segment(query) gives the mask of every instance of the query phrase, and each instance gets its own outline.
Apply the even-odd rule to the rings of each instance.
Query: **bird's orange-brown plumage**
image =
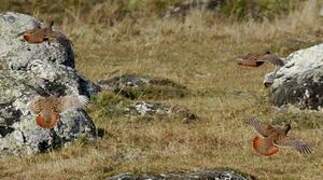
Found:
[[[28,106],[29,106],[29,108],[33,113],[37,114],[36,121],[37,125],[38,125],[43,128],[51,128],[55,127],[57,123],[60,119],[60,117],[59,113],[63,112],[70,109],[80,108],[84,108],[88,101],[87,97],[83,96],[77,96],[73,95],[75,96],[69,96],[55,97],[57,96],[42,97],[38,96],[33,99]]]
[[[57,123],[59,120],[59,114],[55,112],[51,113],[51,114],[49,118],[46,118],[40,114],[36,117],[36,121],[37,125],[38,125],[43,128],[54,128]]]
[[[273,143],[265,145],[264,145],[266,142],[261,137],[257,136],[255,136],[252,142],[252,146],[255,152],[256,152],[262,155],[266,156],[270,156],[276,154],[279,150]],[[265,148],[263,147],[266,146]]]
[[[260,57],[260,55],[248,54],[246,56],[240,57],[238,59],[238,65],[242,66],[257,67],[263,64],[265,62],[261,61],[258,61],[258,60]]]
[[[48,40],[47,33],[48,32],[43,29],[37,29],[39,28],[35,29],[31,31],[25,32],[23,35],[24,40],[30,43],[35,43],[35,44],[44,42],[44,41]]]
[[[276,66],[280,66],[280,67],[284,65],[285,63],[283,60],[276,55],[268,51],[264,54],[261,55],[257,54],[250,54],[250,53],[244,56],[238,58],[238,65],[245,66],[253,67],[257,67],[262,65],[266,62],[268,62]]]
[[[28,42],[29,43],[36,44],[41,43],[45,41],[50,41],[56,39],[63,39],[68,40],[63,33],[56,31],[54,31],[52,27],[53,27],[54,21],[50,20],[47,26],[42,28],[39,26],[29,30],[27,30],[19,34],[18,35],[18,36],[22,35],[24,40]]]
[[[290,131],[291,127],[290,123],[285,125],[286,126],[274,126],[270,124],[263,123],[258,120],[255,118],[251,118],[248,122],[249,125],[253,126],[254,130],[255,129],[259,136],[257,136],[253,139],[252,144],[252,148],[259,154],[266,156],[270,156],[276,154],[279,150],[280,147],[290,147],[294,149],[303,154],[308,154],[312,153],[311,147],[308,144],[297,138],[288,136],[288,132]]]

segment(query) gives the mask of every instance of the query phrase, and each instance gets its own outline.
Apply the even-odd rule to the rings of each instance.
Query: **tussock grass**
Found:
[[[141,74],[168,78],[186,86],[192,91],[192,95],[184,98],[163,100],[169,103],[185,105],[204,118],[195,124],[184,124],[178,121],[157,121],[129,122],[122,118],[110,116],[104,117],[98,116],[97,111],[89,111],[98,128],[102,128],[108,133],[93,145],[79,140],[69,147],[56,151],[35,156],[15,157],[4,157],[0,159],[0,177],[14,179],[102,179],[107,176],[129,171],[137,173],[144,172],[161,172],[181,170],[207,169],[221,167],[230,167],[253,175],[261,179],[322,179],[323,163],[322,125],[310,125],[319,120],[320,115],[310,113],[299,117],[294,114],[274,111],[268,101],[267,91],[262,84],[263,76],[274,68],[270,64],[256,69],[237,67],[234,57],[251,52],[262,52],[269,50],[284,56],[297,49],[306,47],[320,42],[323,35],[321,27],[323,23],[317,12],[314,0],[309,2],[281,17],[260,21],[249,20],[243,21],[233,21],[206,11],[193,11],[183,19],[172,18],[164,19],[155,15],[136,18],[127,16],[110,24],[110,22],[99,23],[97,11],[105,9],[103,13],[113,12],[118,6],[91,9],[90,16],[85,17],[77,10],[65,10],[74,18],[62,18],[61,29],[72,39],[76,56],[76,68],[93,81],[127,73]],[[295,152],[284,149],[277,155],[269,158],[259,157],[251,151],[250,141],[254,133],[244,122],[248,118],[256,116],[267,122],[272,121],[279,124],[290,119],[297,128],[292,132],[313,144],[314,154],[308,157],[301,156]],[[104,97],[98,97],[97,102],[105,104]],[[37,13],[36,16],[45,18],[47,14]]]

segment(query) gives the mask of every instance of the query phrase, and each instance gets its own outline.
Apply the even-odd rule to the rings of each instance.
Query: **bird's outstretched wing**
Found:
[[[72,96],[67,96],[59,97],[57,103],[57,109],[60,113],[61,112],[71,109],[84,108],[88,102],[88,98],[85,96],[79,95],[81,96],[75,95],[70,95]]]
[[[32,112],[36,114],[40,113],[41,109],[42,109],[43,103],[45,99],[45,98],[41,96],[37,96],[33,98],[27,105],[28,109]]]
[[[285,62],[280,58],[276,55],[274,54],[265,54],[261,59],[260,57],[259,61],[265,61],[277,66],[284,66]]]
[[[276,141],[274,141],[274,144],[280,147],[291,147],[293,148],[299,152],[303,154],[311,154],[312,152],[312,150],[310,146],[301,140],[293,137],[285,137],[287,138],[283,138]]]
[[[260,122],[259,120],[255,118],[252,118],[247,121],[247,124],[251,125],[256,131],[258,133],[262,136],[265,137],[267,137],[271,135],[274,128],[271,125]]]
[[[41,30],[41,28],[42,27],[38,26],[32,29],[26,30],[17,34],[16,37],[19,37],[25,34],[35,33],[33,32]]]

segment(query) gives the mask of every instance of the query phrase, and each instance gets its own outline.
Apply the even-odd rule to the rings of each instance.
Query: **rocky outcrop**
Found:
[[[95,111],[94,115],[95,114],[100,117],[126,117],[132,119],[160,120],[169,119],[180,119],[184,123],[190,123],[195,121],[199,119],[197,115],[190,110],[185,107],[177,105],[171,105],[163,103],[150,101],[138,100],[133,101],[117,95],[113,94],[109,92],[103,92],[96,97],[92,106],[89,110]]]
[[[125,74],[123,75],[114,77],[110,79],[104,80],[99,80],[97,84],[101,87],[102,90],[108,90],[125,97],[131,99],[161,99],[178,98],[186,97],[189,93],[188,89],[184,86],[172,81],[168,79],[157,78],[153,78],[148,76],[144,76],[132,74]]]
[[[97,107],[93,109],[100,109],[99,116],[111,117],[116,116],[124,116],[132,119],[137,118],[149,120],[154,119],[181,119],[183,123],[189,123],[199,119],[197,115],[185,107],[177,105],[171,105],[159,102],[156,102],[156,100],[164,99],[181,98],[190,94],[188,89],[184,86],[168,79],[159,78],[155,78],[147,76],[132,74],[123,74],[125,75],[118,76],[105,80],[99,80],[97,83],[104,92],[97,97],[94,102]]]
[[[130,173],[126,173],[111,177],[110,177],[105,180],[204,180],[208,179],[223,180],[244,180],[255,179],[254,177],[249,175],[243,174],[237,171],[229,169],[220,169],[218,170],[209,170],[192,172],[172,173],[168,173],[156,175],[151,175],[147,174],[141,175],[135,175]]]
[[[74,67],[74,56],[72,48],[68,40],[64,41],[59,40],[51,42],[45,42],[37,44],[30,44],[17,35],[22,32],[43,24],[33,17],[26,15],[14,13],[5,13],[0,15],[0,110],[0,154],[10,154],[33,153],[45,151],[51,148],[59,147],[80,137],[85,137],[92,139],[96,139],[96,130],[95,126],[85,111],[79,110],[72,110],[61,113],[61,122],[53,129],[44,129],[37,126],[35,120],[35,115],[31,113],[27,107],[28,102],[34,97],[38,95],[45,96],[54,95],[58,96],[67,95],[84,95],[89,96],[96,93],[98,89],[94,84],[79,76]]]
[[[297,51],[289,55],[286,59],[286,64],[275,72],[267,74],[265,78],[265,82],[272,84],[270,88],[270,96],[271,102],[275,105],[279,107],[290,104],[302,109],[306,108],[309,109],[314,109],[318,110],[322,108],[323,104],[323,43],[315,46],[305,49]]]
[[[160,103],[156,102],[151,102],[139,101],[134,103],[129,106],[129,111],[128,111],[130,115],[135,116],[143,117],[149,119],[157,118],[161,119],[174,118],[181,119],[183,123],[189,123],[198,120],[198,116],[186,108],[178,105],[173,106]]]

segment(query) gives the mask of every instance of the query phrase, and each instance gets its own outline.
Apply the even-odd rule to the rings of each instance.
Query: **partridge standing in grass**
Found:
[[[260,122],[255,118],[253,118],[248,121],[249,125],[253,126],[253,127],[260,136],[257,135],[253,140],[252,145],[254,150],[261,155],[268,156],[270,156],[277,153],[278,152],[280,147],[290,147],[294,149],[303,154],[310,154],[311,152],[311,148],[310,146],[299,139],[294,137],[291,137],[287,135],[291,128],[291,124],[286,124],[284,127],[274,126]]]
[[[29,30],[23,32],[18,34],[18,36],[23,36],[24,40],[28,42],[29,43],[36,44],[41,43],[45,41],[49,42],[56,39],[62,39],[67,40],[67,39],[63,33],[56,31],[55,32],[52,28],[54,24],[54,20],[50,20],[47,26],[43,28],[42,28],[39,26],[33,29]]]
[[[36,121],[36,122],[40,127],[45,128],[52,128],[56,125],[60,118],[59,113],[61,113],[67,110],[79,108],[84,108],[88,102],[88,98],[84,96],[78,96],[74,95],[76,96],[66,96],[58,97],[54,96],[44,97],[39,96],[34,98],[30,103],[28,106],[30,110],[31,111],[36,114],[37,114]]]

